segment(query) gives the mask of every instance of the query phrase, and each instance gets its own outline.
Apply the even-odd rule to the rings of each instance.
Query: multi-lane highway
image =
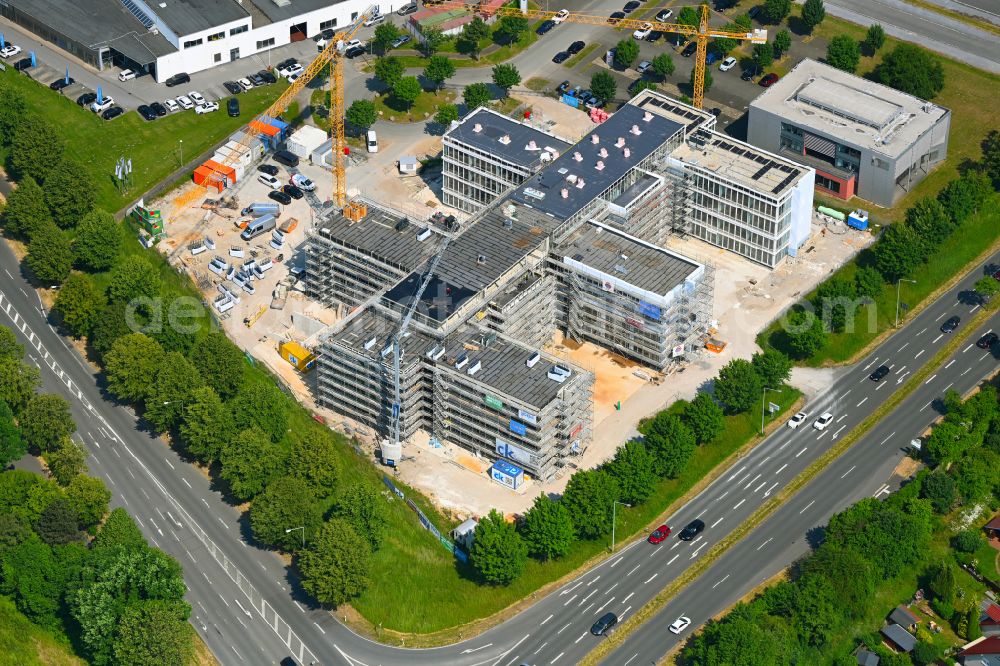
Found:
[[[401,664],[575,663],[598,643],[588,630],[598,615],[611,610],[625,620],[831,445],[862,420],[936,353],[949,337],[938,330],[942,321],[955,313],[967,320],[977,308],[960,298],[984,272],[980,266],[881,345],[868,359],[843,373],[831,388],[805,408],[811,416],[798,430],[781,428],[667,521],[676,528],[698,517],[708,526],[695,541],[681,543],[673,537],[655,548],[640,539],[506,622],[476,638],[453,646],[417,651],[382,646],[354,634],[325,612],[308,608],[292,595],[288,570],[274,554],[247,546],[237,512],[226,504],[204,476],[182,460],[161,441],[143,433],[131,411],[104,399],[95,375],[49,326],[36,296],[19,274],[15,256],[5,247],[0,250],[0,263],[9,277],[0,288],[0,321],[23,334],[32,361],[41,367],[47,390],[70,394],[81,436],[89,450],[91,471],[107,480],[116,502],[134,514],[147,536],[182,562],[194,612],[192,622],[223,663],[273,663],[290,653],[306,663]],[[995,358],[967,345],[880,426],[792,501],[806,503],[789,523],[772,518],[729,553],[752,546],[754,555],[722,572],[734,556],[727,555],[688,590],[700,590],[707,601],[686,605],[687,591],[625,645],[626,656],[616,654],[609,663],[620,663],[639,653],[651,660],[670,647],[657,626],[683,611],[698,623],[803,551],[806,530],[823,522],[830,513],[885,483],[903,445],[933,418],[931,400],[949,388],[966,389],[996,366]],[[866,379],[871,369],[885,363],[893,372],[879,384]],[[833,422],[821,433],[810,425],[824,410],[834,413]],[[836,483],[822,481],[837,470],[841,476]],[[772,541],[761,535],[780,524]]]

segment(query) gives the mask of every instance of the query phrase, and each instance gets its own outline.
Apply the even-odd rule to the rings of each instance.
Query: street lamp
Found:
[[[766,387],[763,387],[762,398],[761,423],[760,434],[763,435],[764,433],[765,414],[766,394],[768,391],[777,392],[781,392],[781,389],[774,389]]]
[[[179,139],[180,164],[182,166],[184,165],[183,154],[183,139]]]
[[[305,526],[300,526],[298,527],[285,529],[285,533],[288,534],[298,530],[302,530],[302,541],[303,549],[305,546]]]
[[[916,280],[903,278],[897,279],[897,294],[895,314],[895,323],[894,327],[898,328],[899,319],[900,297],[900,284],[904,281],[916,284]]]
[[[613,500],[613,506],[612,529],[611,548],[611,552],[614,552],[615,540],[616,512],[616,508],[618,504],[631,508],[632,505],[627,503],[616,500]]]

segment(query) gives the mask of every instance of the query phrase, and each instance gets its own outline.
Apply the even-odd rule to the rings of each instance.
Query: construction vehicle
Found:
[[[624,18],[619,19],[610,17],[572,12],[565,14],[555,11],[504,6],[495,9],[481,8],[479,4],[466,2],[443,2],[435,3],[436,7],[463,9],[478,13],[484,18],[495,16],[520,16],[535,20],[555,20],[595,25],[610,25],[619,29],[635,30],[650,24],[652,30],[677,33],[695,39],[697,47],[695,62],[695,74],[692,99],[694,107],[701,108],[703,104],[707,46],[709,38],[729,38],[757,44],[767,42],[767,29],[754,29],[749,32],[736,32],[714,28],[708,25],[711,10],[708,4],[700,4],[699,9],[699,25],[673,24],[644,19]]]
[[[268,310],[268,305],[261,305],[257,311],[245,318],[243,323],[250,329]]]

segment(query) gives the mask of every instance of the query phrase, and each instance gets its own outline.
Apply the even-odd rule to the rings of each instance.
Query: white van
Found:
[[[375,131],[369,129],[366,134],[366,141],[367,151],[370,153],[378,153],[378,145],[377,136]]]

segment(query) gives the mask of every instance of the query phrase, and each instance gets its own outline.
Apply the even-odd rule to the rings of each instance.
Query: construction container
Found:
[[[301,372],[307,372],[313,369],[315,365],[316,355],[311,352],[298,343],[293,341],[280,343],[278,349],[280,356]]]
[[[287,141],[287,150],[302,159],[308,158],[312,152],[325,143],[328,137],[326,132],[318,128],[308,125],[304,125],[293,133]]]
[[[280,138],[283,141],[287,140],[291,130],[291,125],[278,118],[270,118],[266,120],[267,124],[278,129]]]
[[[193,179],[196,184],[209,188],[212,188],[221,193],[225,187],[225,181],[216,177],[216,172],[209,167],[203,164],[195,169],[193,173]]]
[[[278,229],[282,234],[287,234],[292,232],[297,226],[298,222],[297,218],[289,218],[280,225]]]
[[[501,484],[509,488],[516,490],[523,484],[524,478],[524,470],[518,466],[503,460],[496,460],[491,469],[491,478]]]
[[[256,120],[249,122],[249,126],[258,132],[258,137],[267,150],[276,150],[282,140],[281,136],[281,130],[277,127]]]
[[[132,211],[132,218],[148,233],[153,236],[160,236],[163,232],[163,226],[160,210],[150,210],[140,206],[136,206]]]
[[[847,218],[847,223],[849,227],[861,230],[867,230],[869,225],[868,212],[861,209],[856,209],[849,214]]]

